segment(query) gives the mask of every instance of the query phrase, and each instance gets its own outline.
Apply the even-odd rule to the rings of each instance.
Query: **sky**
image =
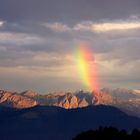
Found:
[[[98,76],[100,87],[108,87],[115,88],[119,87],[124,88],[138,89],[140,81],[140,24],[140,0],[0,0],[0,88],[15,91],[22,91],[27,89],[31,89],[41,93],[45,93],[63,90],[64,91],[73,91],[81,89],[86,89],[79,77],[75,60],[75,49],[81,42],[85,42],[89,44],[91,51],[94,55],[98,72]]]

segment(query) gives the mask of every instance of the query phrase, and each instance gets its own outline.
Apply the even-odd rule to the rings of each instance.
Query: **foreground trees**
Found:
[[[90,130],[86,132],[81,132],[83,133],[79,134],[74,138],[72,139],[75,140],[140,140],[140,131],[137,129],[135,129],[129,134],[124,130],[119,131],[117,128],[109,127],[104,127],[106,128],[101,127],[97,130]]]

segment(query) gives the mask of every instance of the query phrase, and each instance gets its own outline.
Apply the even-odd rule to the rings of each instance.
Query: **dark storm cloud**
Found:
[[[61,0],[0,0],[0,19],[2,19],[7,21],[11,21],[32,20],[43,20],[56,21],[62,21],[66,22],[71,23],[74,21],[91,20],[96,20],[105,19],[110,18],[108,19],[121,18],[125,18],[133,14],[135,15],[140,13],[140,1],[138,0],[119,0],[115,1],[109,0]]]

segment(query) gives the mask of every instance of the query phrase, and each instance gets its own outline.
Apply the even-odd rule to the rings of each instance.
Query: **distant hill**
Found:
[[[96,105],[98,106],[90,106],[83,108],[72,109],[68,110],[63,108],[58,107],[44,106],[38,106],[30,108],[22,109],[15,109],[3,107],[1,105],[0,110],[0,124],[1,140],[8,140],[12,139],[17,140],[31,140],[29,139],[37,140],[39,139],[44,140],[48,139],[49,140],[71,140],[73,136],[75,136],[80,132],[92,129],[96,129],[100,126],[112,126],[121,129],[131,130],[134,128],[140,128],[140,119],[135,117],[129,116],[118,109],[114,107],[101,105]]]

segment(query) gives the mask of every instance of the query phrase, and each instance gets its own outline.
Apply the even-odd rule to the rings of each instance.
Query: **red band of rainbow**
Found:
[[[81,43],[76,46],[76,56],[75,54],[76,63],[79,75],[82,82],[86,87],[87,88],[91,91],[97,92],[99,91],[99,87],[98,78],[97,72],[95,59],[93,51],[90,50],[90,46],[86,43]]]

